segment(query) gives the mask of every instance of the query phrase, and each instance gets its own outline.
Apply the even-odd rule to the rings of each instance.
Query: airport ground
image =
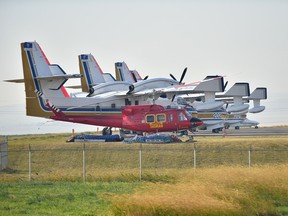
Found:
[[[263,127],[255,128],[253,127],[241,128],[237,130],[233,128],[228,128],[230,129],[223,130],[218,133],[211,133],[211,131],[203,130],[199,130],[193,134],[196,136],[221,136],[225,135],[230,136],[288,136],[288,126],[283,126],[281,127]]]

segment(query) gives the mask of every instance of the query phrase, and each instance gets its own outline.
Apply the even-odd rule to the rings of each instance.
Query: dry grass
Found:
[[[277,211],[275,206],[287,205],[288,200],[287,196],[288,192],[288,166],[270,166],[249,168],[237,167],[222,167],[196,170],[196,172],[186,170],[173,173],[178,176],[176,184],[163,184],[159,183],[153,184],[149,183],[132,195],[118,196],[113,199],[115,214],[124,215],[183,215],[239,215],[276,214]]]

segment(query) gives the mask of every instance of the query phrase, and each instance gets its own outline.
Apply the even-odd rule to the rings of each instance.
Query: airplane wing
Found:
[[[165,93],[168,94],[183,94],[187,92],[192,93],[197,85],[194,86],[190,85],[188,86],[183,86],[167,87],[146,89],[139,91],[135,91],[137,92],[126,90],[128,91],[114,91],[112,92],[114,96],[120,96],[120,97],[124,96],[128,96],[128,95],[137,97],[141,96],[145,96],[160,95]],[[102,93],[101,95],[103,95]]]
[[[80,78],[83,76],[80,74],[61,74],[61,75],[45,76],[39,76],[34,79],[40,79],[38,80],[43,79],[65,79],[76,78]]]
[[[24,83],[24,79],[14,79],[10,80],[3,80],[6,82],[19,83]]]
[[[224,90],[223,77],[219,76],[217,76],[212,78],[197,82],[189,83],[189,84],[173,86],[160,88],[146,89],[141,91],[135,92],[131,91],[130,94],[137,96],[146,95],[160,95],[165,93],[166,94],[171,95],[190,94],[203,93],[208,91],[209,92],[221,92]]]
[[[65,88],[78,89],[79,89],[83,86],[79,85],[74,85],[72,86],[65,86]]]

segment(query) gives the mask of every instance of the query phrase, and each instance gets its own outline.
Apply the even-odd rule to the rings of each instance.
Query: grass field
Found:
[[[0,215],[288,215],[288,162],[287,151],[276,151],[271,155],[264,151],[256,151],[262,149],[288,149],[288,137],[233,137],[197,138],[196,148],[212,148],[213,150],[197,152],[197,162],[200,166],[193,170],[193,151],[194,143],[159,145],[143,145],[142,159],[143,163],[143,170],[142,181],[139,183],[139,144],[105,143],[86,143],[86,148],[95,149],[86,152],[87,173],[86,184],[82,183],[83,167],[83,143],[66,143],[69,134],[51,134],[45,135],[13,136],[9,138],[9,168],[0,174]],[[28,148],[29,144],[32,150],[32,181],[28,183]],[[252,168],[247,167],[247,150],[251,147],[255,150],[252,154]],[[237,148],[243,151],[216,151],[220,148]],[[167,150],[171,148],[181,148],[181,150]]]

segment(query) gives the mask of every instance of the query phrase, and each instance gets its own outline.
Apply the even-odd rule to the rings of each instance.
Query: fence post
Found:
[[[85,141],[83,144],[83,183],[87,182],[86,181],[86,150]]]
[[[32,169],[32,161],[31,154],[32,156],[31,152],[32,153],[31,151],[31,147],[29,143],[29,150],[28,154],[29,160],[29,181],[31,181]]]
[[[0,175],[2,171],[2,155],[1,142],[0,144]]]
[[[194,170],[196,170],[196,144],[194,142]]]
[[[141,183],[142,177],[142,143],[140,143],[139,159],[140,170],[140,174],[139,179]]]
[[[248,152],[248,163],[250,169],[251,166],[251,156],[252,146],[250,145]]]

